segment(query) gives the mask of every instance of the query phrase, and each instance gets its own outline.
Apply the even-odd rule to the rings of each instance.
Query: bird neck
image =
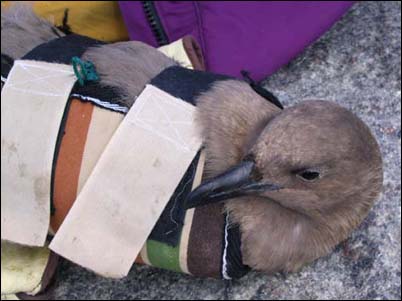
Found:
[[[197,120],[204,142],[206,150],[206,177],[210,177],[216,175],[239,162],[244,155],[249,145],[257,138],[261,131],[268,122],[281,111],[280,109],[253,91],[247,83],[236,80],[226,80],[215,83],[210,90],[201,95],[197,100]]]
[[[279,271],[297,271],[302,265],[328,253],[334,245],[334,236],[331,227],[319,220],[314,219],[306,215],[282,206],[275,202],[266,199],[250,198],[246,197],[228,201],[225,206],[230,216],[232,223],[240,225],[242,241],[243,262],[254,269],[260,270],[271,273]]]

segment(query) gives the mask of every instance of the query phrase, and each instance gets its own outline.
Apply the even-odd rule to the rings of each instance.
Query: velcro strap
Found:
[[[69,94],[76,79],[71,66],[34,61],[19,60],[15,62],[1,93],[1,239],[32,246],[43,246],[48,232],[50,211],[51,185],[52,170],[54,154],[60,126],[65,109]]]

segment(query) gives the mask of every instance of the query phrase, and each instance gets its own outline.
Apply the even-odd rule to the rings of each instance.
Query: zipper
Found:
[[[153,1],[142,1],[141,0],[144,11],[146,17],[149,25],[159,46],[167,45],[169,42],[167,35],[164,29],[156,9],[154,4]]]

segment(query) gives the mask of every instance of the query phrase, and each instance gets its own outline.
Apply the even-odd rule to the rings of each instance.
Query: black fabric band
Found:
[[[281,109],[283,109],[284,108],[282,104],[279,100],[274,94],[263,87],[262,86],[259,82],[254,81],[250,76],[249,72],[245,70],[241,70],[241,73],[244,79],[256,93],[263,97],[273,104]]]
[[[222,279],[230,280],[233,279],[238,279],[244,276],[251,270],[249,266],[243,264],[243,257],[241,251],[241,237],[240,228],[238,224],[229,224],[229,220],[227,212],[225,213],[225,228],[224,232],[223,243],[221,271],[221,275]]]
[[[237,279],[242,277],[250,271],[250,267],[243,264],[241,249],[241,235],[239,225],[229,225],[227,229],[227,245],[226,252],[222,253],[224,257],[226,255],[225,261],[226,259],[226,275],[233,279]]]
[[[183,205],[189,193],[191,192],[201,152],[199,151],[188,168],[169,201],[162,214],[158,220],[151,233],[149,238],[160,242],[163,242],[171,246],[177,246],[179,242],[181,231],[184,224],[184,221],[186,210]]]
[[[178,66],[172,66],[163,71],[153,79],[149,83],[168,93],[175,97],[180,98],[196,106],[196,99],[201,93],[209,90],[216,81],[232,79],[231,77],[202,71],[193,70]]]
[[[105,43],[94,39],[79,35],[75,34],[71,34],[66,36],[54,39],[46,43],[40,45],[36,47],[27,54],[21,58],[27,60],[35,60],[47,62],[66,64],[70,64],[72,57],[76,56],[81,57],[86,50],[90,47],[100,46],[105,44]]]
[[[229,76],[202,71],[188,69],[178,66],[172,66],[163,71],[153,79],[150,83],[151,84],[178,98],[180,98],[194,105],[197,97],[203,92],[208,91],[216,81],[229,80],[239,80]],[[242,73],[250,87],[258,94],[279,108],[283,109],[283,106],[275,95],[254,81],[249,77],[248,72],[242,71]]]

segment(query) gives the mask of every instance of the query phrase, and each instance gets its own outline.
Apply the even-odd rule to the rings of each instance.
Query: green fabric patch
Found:
[[[169,270],[179,272],[181,272],[179,256],[180,244],[176,247],[172,247],[166,244],[153,240],[147,240],[147,250],[148,258],[152,266]]]

